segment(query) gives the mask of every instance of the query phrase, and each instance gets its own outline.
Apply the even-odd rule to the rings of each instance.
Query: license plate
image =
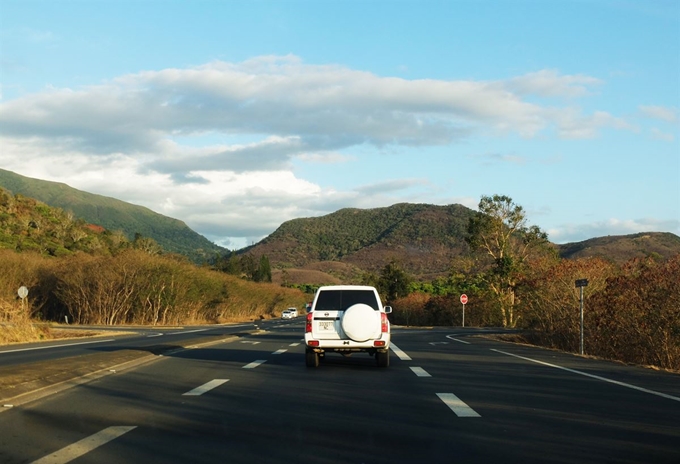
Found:
[[[321,331],[335,331],[334,325],[334,321],[318,321],[318,329]]]

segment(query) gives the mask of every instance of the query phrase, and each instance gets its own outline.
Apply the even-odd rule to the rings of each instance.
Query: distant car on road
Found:
[[[291,319],[294,317],[292,312],[289,310],[283,310],[281,318],[284,319]]]
[[[293,307],[291,307],[286,310],[288,311],[292,314],[292,318],[298,317],[298,312],[297,308]]]

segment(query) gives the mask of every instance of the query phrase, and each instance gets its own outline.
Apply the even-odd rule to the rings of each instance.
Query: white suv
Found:
[[[337,352],[347,357],[356,352],[366,352],[375,358],[379,367],[389,367],[390,324],[387,315],[393,311],[390,306],[383,307],[378,292],[374,287],[366,286],[338,285],[340,286],[325,286],[318,289],[313,300],[311,310],[307,315],[305,333],[306,355],[306,366],[316,368],[327,352]]]

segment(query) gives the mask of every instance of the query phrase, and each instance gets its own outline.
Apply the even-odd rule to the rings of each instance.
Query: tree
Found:
[[[470,218],[466,240],[473,250],[484,254],[491,260],[489,269],[484,275],[484,279],[492,291],[503,317],[503,326],[514,327],[518,319],[515,310],[515,291],[518,278],[523,270],[529,253],[534,249],[547,243],[547,234],[537,226],[527,227],[527,218],[523,208],[515,204],[510,197],[502,195],[482,196],[479,205],[479,213]]]
[[[259,261],[259,265],[257,269],[253,275],[253,280],[256,282],[272,282],[272,275],[270,261],[266,255],[262,255]]]
[[[153,239],[149,237],[145,237],[137,232],[134,237],[132,244],[132,248],[141,250],[151,255],[158,255],[162,254],[162,247]]]
[[[529,329],[527,336],[531,342],[563,350],[578,352],[579,344],[579,305],[580,293],[575,284],[576,279],[588,278],[589,284],[584,290],[586,313],[591,318],[592,312],[591,296],[601,291],[606,287],[608,279],[616,275],[616,265],[603,258],[590,258],[553,260],[547,259],[532,263],[531,268],[523,278],[518,291],[522,301],[523,327]],[[589,338],[586,346],[590,346]]]
[[[411,278],[403,271],[399,265],[392,261],[385,266],[382,270],[377,285],[378,291],[386,297],[386,301],[391,302],[399,298],[405,297],[409,294],[409,290]]]

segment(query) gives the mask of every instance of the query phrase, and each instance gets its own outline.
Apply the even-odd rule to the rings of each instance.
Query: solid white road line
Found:
[[[183,394],[183,396],[199,396],[229,381],[229,379],[215,379],[209,382],[208,382],[201,386],[197,387],[190,391]]]
[[[278,355],[286,352],[288,350],[286,349],[280,349],[272,353],[274,355]]]
[[[410,367],[411,370],[419,377],[431,377],[431,375],[421,367]]]
[[[667,394],[647,389],[630,384],[625,383],[592,374],[541,361],[526,357],[495,349],[490,349],[493,351],[510,356],[550,367],[581,375],[606,382],[633,389],[635,390],[680,402],[680,398]]]
[[[182,331],[169,333],[166,335],[171,335],[186,334],[200,332],[205,331],[210,329],[205,328],[207,329],[199,329],[187,331]]]
[[[407,361],[412,360],[410,356],[409,356],[403,351],[394,344],[390,342],[390,347],[395,354],[402,360]]]
[[[112,426],[68,446],[56,452],[35,461],[31,464],[65,464],[111,441],[136,428],[136,426]]]
[[[0,354],[18,352],[35,350],[57,348],[81,345],[109,342],[115,341],[113,339],[105,339],[107,340],[102,340],[83,342],[72,343],[56,345],[35,347],[30,348],[16,349],[12,350],[0,351]]]
[[[446,338],[447,338],[454,341],[465,344],[470,344],[470,342],[469,342],[455,338],[451,335],[447,335]]]
[[[248,369],[252,369],[257,367],[262,364],[266,362],[266,360],[257,360],[255,361],[250,363],[244,366],[243,367],[243,368]]]
[[[452,393],[437,393],[437,396],[459,417],[481,417],[480,415]]]

